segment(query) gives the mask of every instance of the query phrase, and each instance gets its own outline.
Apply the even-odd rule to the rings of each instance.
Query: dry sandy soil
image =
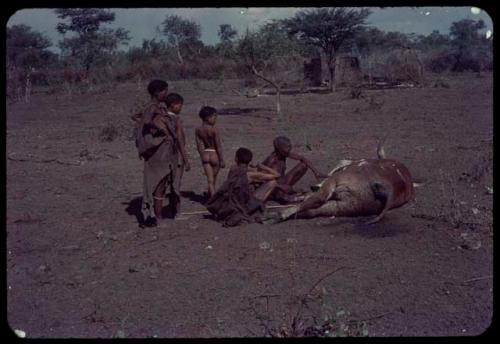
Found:
[[[7,104],[7,238],[7,314],[9,327],[24,331],[27,337],[203,337],[326,336],[465,336],[482,334],[491,324],[493,309],[493,165],[493,75],[461,74],[429,77],[425,88],[363,90],[360,98],[353,99],[348,88],[330,94],[308,93],[282,96],[284,119],[274,115],[274,96],[238,97],[231,89],[242,89],[243,81],[231,80],[222,83],[205,81],[171,82],[170,90],[185,96],[183,115],[193,169],[183,179],[182,211],[204,210],[201,200],[207,185],[194,146],[194,128],[200,123],[197,113],[201,105],[209,104],[229,114],[219,116],[217,125],[222,135],[226,159],[229,163],[240,145],[252,149],[257,162],[271,152],[273,136],[287,133],[295,143],[294,150],[305,155],[325,173],[340,159],[375,157],[377,141],[387,134],[386,155],[403,162],[423,185],[416,189],[416,199],[402,208],[390,211],[380,223],[368,227],[358,219],[328,219],[294,220],[274,225],[253,224],[227,229],[204,215],[195,215],[183,220],[170,220],[167,228],[139,228],[137,216],[141,198],[142,168],[132,138],[132,124],[128,117],[136,98],[146,98],[145,85],[121,84],[102,92],[74,95],[34,93],[30,103]],[[315,181],[310,171],[297,185],[305,190]],[[107,135],[104,128],[117,128],[118,136]],[[227,168],[220,173],[219,186],[227,173]]]

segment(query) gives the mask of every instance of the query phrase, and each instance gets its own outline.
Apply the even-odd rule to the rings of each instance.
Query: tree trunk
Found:
[[[328,56],[328,66],[330,74],[330,92],[331,92],[335,91],[335,65],[336,59],[334,55],[333,56],[329,55],[331,56]]]
[[[183,60],[180,50],[180,48],[177,44],[176,49],[177,55],[179,63],[179,64],[183,65],[181,64],[184,64],[184,60]]]
[[[31,72],[28,72],[27,77],[26,75],[25,88],[25,102],[28,103],[30,102],[31,86],[32,85],[31,80]]]
[[[335,73],[335,67],[333,66],[334,67],[329,67],[330,75],[330,91],[333,92],[335,88],[335,79],[334,81]]]
[[[281,115],[280,97],[280,89],[278,88],[276,88],[277,94],[276,93],[277,105],[276,103],[277,109],[277,114],[280,115]]]
[[[271,85],[276,89],[276,104],[277,114],[280,115],[281,115],[280,97],[280,90],[281,92],[279,85],[272,81],[273,80],[268,79],[256,70],[255,66],[252,65],[251,68],[253,74],[265,81]]]

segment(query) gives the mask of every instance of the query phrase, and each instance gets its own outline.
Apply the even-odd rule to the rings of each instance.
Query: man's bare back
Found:
[[[318,179],[323,176],[305,157],[291,151],[292,147],[291,142],[287,137],[278,137],[273,141],[274,151],[261,163],[275,170],[280,174],[280,178],[277,180],[278,184],[277,189],[273,197],[277,200],[284,203],[289,202],[292,198],[285,195],[294,193],[293,187],[306,173],[309,168]],[[287,172],[286,169],[286,163],[287,159],[295,160],[299,162]]]

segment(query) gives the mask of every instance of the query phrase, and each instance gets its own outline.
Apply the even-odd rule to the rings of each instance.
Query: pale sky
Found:
[[[217,34],[220,24],[231,24],[239,33],[244,34],[247,27],[253,29],[272,19],[280,19],[293,16],[301,8],[282,7],[280,8],[135,8],[131,9],[119,8],[110,8],[115,14],[115,21],[108,26],[112,28],[121,27],[130,31],[130,39],[129,46],[141,46],[143,39],[162,39],[161,35],[155,29],[160,26],[166,15],[171,14],[176,14],[184,18],[192,20],[200,24],[202,32],[202,39],[205,44],[216,44],[219,40]],[[468,7],[387,7],[383,8],[371,7],[372,13],[367,20],[368,24],[384,31],[397,31],[405,33],[429,34],[435,29],[446,35],[452,23],[466,18],[477,20],[481,19],[485,22],[487,29],[493,31],[492,19],[484,10]],[[43,33],[51,39],[53,43],[52,49],[57,52],[57,43],[62,37],[55,28],[59,20],[52,9],[24,9],[16,12],[9,19],[6,25],[25,24],[31,26],[33,30]]]

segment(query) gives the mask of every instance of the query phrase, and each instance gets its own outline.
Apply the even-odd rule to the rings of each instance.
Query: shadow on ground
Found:
[[[144,227],[146,223],[144,217],[141,210],[142,204],[142,197],[137,197],[127,202],[122,202],[121,204],[126,206],[125,210],[128,214],[136,217],[136,220],[139,227]],[[170,204],[173,204],[171,200],[171,196],[169,193],[165,198],[162,209],[162,216],[166,218],[172,218],[175,216],[175,212],[174,207]],[[192,197],[196,196],[203,197],[198,195],[194,194],[194,196],[190,195]],[[193,200],[192,198],[189,199]]]
[[[257,117],[267,119],[271,119],[271,117],[267,116],[252,114],[252,113],[261,111],[262,112],[268,112],[273,110],[266,108],[241,108],[237,107],[235,108],[223,108],[218,110],[217,113],[219,115],[225,115],[223,116],[232,115],[246,115],[251,114],[252,117]]]
[[[353,223],[352,233],[363,237],[370,238],[390,237],[405,233],[409,231],[407,225],[399,221],[395,216],[391,218],[385,218],[378,222],[374,224],[365,224],[368,218],[358,219]]]
[[[141,211],[142,199],[142,197],[137,197],[127,202],[123,202],[120,204],[125,205],[126,205],[125,211],[130,215],[135,216],[139,226],[143,226],[144,224],[144,219],[143,215]]]
[[[198,194],[192,191],[180,191],[181,197],[188,198],[190,201],[204,205],[207,199],[206,195],[202,194]]]

